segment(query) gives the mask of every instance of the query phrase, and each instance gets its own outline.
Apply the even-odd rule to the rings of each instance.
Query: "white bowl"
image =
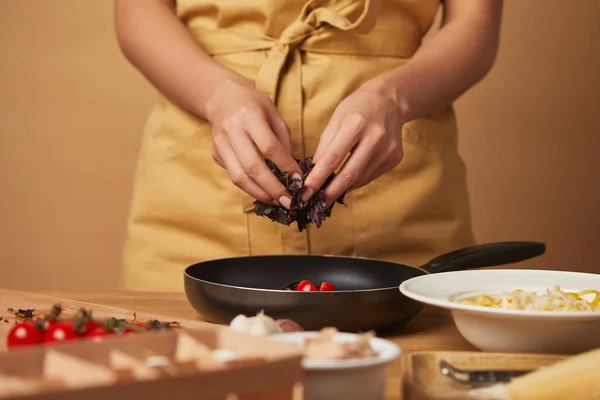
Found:
[[[389,340],[374,337],[369,341],[377,356],[370,358],[326,361],[303,359],[304,378],[303,383],[305,400],[335,400],[339,399],[352,400],[383,400],[386,379],[389,364],[401,355],[401,348]],[[295,343],[302,345],[307,337],[315,337],[318,332],[292,332],[271,335],[276,340]],[[334,341],[340,342],[356,340],[357,334],[339,332],[334,335]]]
[[[589,289],[600,290],[600,274],[594,274],[562,271],[507,269],[500,270],[477,270],[439,273],[412,278],[402,283],[399,289],[405,296],[423,303],[450,310],[457,328],[465,339],[479,349],[491,352],[513,352],[573,354],[600,347],[600,312],[567,312],[510,310],[482,307],[460,304],[456,300],[484,293],[492,294],[517,290],[541,292],[558,284],[564,291],[579,291]]]

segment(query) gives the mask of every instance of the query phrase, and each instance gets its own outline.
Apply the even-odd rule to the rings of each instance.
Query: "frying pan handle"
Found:
[[[540,242],[493,242],[473,246],[457,250],[440,256],[433,259],[423,266],[421,268],[430,273],[434,273],[463,270],[468,269],[508,264],[523,261],[544,254],[546,249],[545,244]]]

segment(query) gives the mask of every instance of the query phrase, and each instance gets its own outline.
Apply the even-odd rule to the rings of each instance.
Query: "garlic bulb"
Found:
[[[277,333],[282,333],[283,331],[275,320],[265,314],[262,311],[253,317],[247,317],[241,314],[237,316],[231,321],[229,326],[231,330],[247,333],[258,336],[266,336]]]
[[[248,317],[242,314],[241,314],[237,316],[230,322],[229,328],[235,331],[244,332],[247,330],[248,322]]]

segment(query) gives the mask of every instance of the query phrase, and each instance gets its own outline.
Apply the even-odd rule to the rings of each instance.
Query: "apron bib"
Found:
[[[473,244],[465,166],[458,153],[456,119],[451,105],[440,112],[406,124],[402,133],[405,156],[401,164],[386,175],[346,196],[347,207],[336,205],[331,215],[319,229],[312,225],[300,233],[295,226],[284,226],[253,214],[253,199],[232,184],[226,172],[211,157],[212,126],[206,121],[188,113],[161,96],[146,124],[136,173],[123,260],[121,288],[128,290],[163,291],[183,291],[183,270],[193,263],[218,258],[262,254],[325,254],[366,257],[418,265],[437,255]],[[337,105],[367,80],[406,62],[419,48],[422,37],[433,23],[440,0],[312,0],[307,2],[291,0],[178,0],[177,12],[201,47],[217,61],[252,81],[273,100],[290,128],[296,159],[314,155],[321,134]]]

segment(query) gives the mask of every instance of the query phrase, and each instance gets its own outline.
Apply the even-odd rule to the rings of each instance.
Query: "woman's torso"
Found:
[[[180,288],[180,270],[187,264],[213,258],[255,254],[335,254],[377,258],[412,264],[424,262],[428,258],[473,242],[464,166],[458,153],[456,123],[452,107],[405,125],[403,132],[405,159],[398,167],[381,178],[347,196],[347,207],[337,205],[319,230],[312,226],[304,232],[253,215],[252,199],[230,183],[227,173],[210,158],[211,128],[207,122],[187,113],[162,96],[148,120],[139,161],[128,229],[129,233],[124,262],[124,283],[128,288]],[[210,1],[178,0],[177,13],[201,46],[219,62],[251,80],[274,99],[291,132],[296,159],[313,155],[323,130],[336,106],[366,80],[405,63],[419,48],[423,36],[434,21],[440,0],[337,1],[217,0]]]

